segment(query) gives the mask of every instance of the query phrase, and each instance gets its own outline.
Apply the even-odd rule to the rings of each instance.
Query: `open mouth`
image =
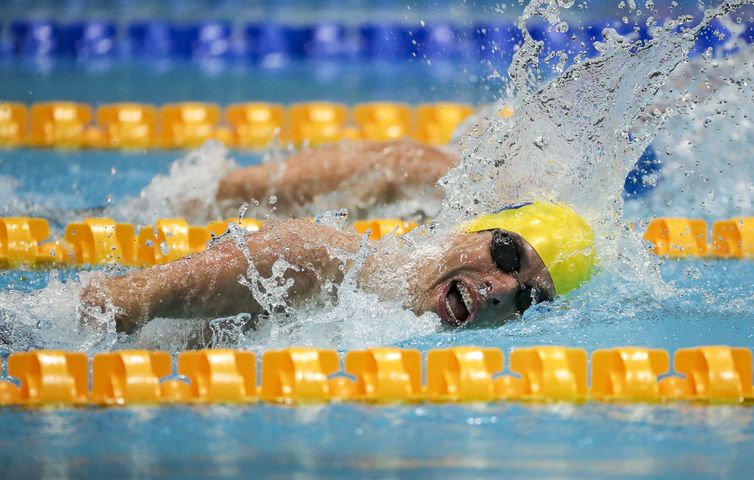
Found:
[[[476,292],[464,282],[459,280],[453,280],[443,292],[440,299],[439,309],[439,313],[442,319],[447,323],[454,326],[459,326],[471,321],[475,317],[477,308]]]

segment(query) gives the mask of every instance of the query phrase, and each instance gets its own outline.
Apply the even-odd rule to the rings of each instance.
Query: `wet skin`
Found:
[[[553,298],[555,292],[548,272],[536,253],[520,236],[508,234],[515,247],[516,271],[504,271],[494,262],[491,246],[494,233],[488,232],[454,234],[436,257],[418,257],[410,270],[408,306],[418,314],[430,311],[438,314],[445,324],[455,326],[492,321],[498,323],[512,317],[529,306],[532,295],[525,288],[535,288],[538,300]],[[264,311],[238,279],[247,269],[247,260],[234,243],[228,240],[204,252],[163,265],[129,273],[119,277],[99,277],[84,288],[81,297],[84,320],[107,310],[114,310],[117,330],[131,332],[155,317],[211,317],[231,315],[244,312],[258,314]],[[289,220],[268,224],[262,231],[244,236],[257,270],[268,278],[276,261],[282,259],[300,267],[296,270],[288,269],[283,276],[292,282],[288,291],[288,301],[310,301],[321,291],[322,282],[341,283],[343,276],[342,261],[331,256],[332,249],[355,254],[362,239],[353,231],[344,231],[299,220]],[[386,280],[378,273],[386,268],[395,271],[406,264],[405,258],[371,254],[358,277],[362,289],[380,294],[378,286]]]
[[[406,306],[418,314],[430,311],[438,314],[445,324],[453,326],[504,321],[528,307],[533,296],[527,288],[535,287],[534,296],[540,300],[552,298],[555,294],[549,274],[536,253],[523,239],[513,234],[520,262],[515,272],[500,269],[493,260],[491,252],[492,232],[453,234],[438,256],[428,258],[421,252],[407,252],[409,257],[387,259],[371,254],[358,278],[363,290],[387,297],[385,271],[402,272],[410,285]],[[364,182],[354,181],[367,174],[370,188],[361,193],[372,202],[380,203],[394,201],[392,194],[405,184],[432,185],[457,162],[457,156],[407,140],[390,142],[347,142],[303,151],[286,160],[283,170],[276,164],[265,164],[234,171],[220,182],[217,196],[219,200],[234,202],[276,193],[278,210],[294,214],[297,206],[304,204],[317,195],[353,184],[363,190]],[[264,311],[238,279],[247,269],[246,259],[232,242],[225,242],[205,252],[164,265],[130,273],[122,277],[98,277],[82,290],[82,320],[97,317],[106,310],[113,311],[118,331],[132,332],[154,317],[216,317],[245,312],[258,315]],[[283,277],[293,282],[288,295],[288,301],[310,301],[325,281],[339,283],[343,278],[341,261],[332,257],[329,252],[333,248],[354,254],[362,239],[352,231],[348,232],[300,221],[271,222],[259,233],[245,236],[255,265],[263,276],[269,277],[275,260],[281,259],[303,267],[296,271],[288,270]]]
[[[513,232],[504,232],[512,242],[511,248],[517,257],[516,267],[513,271],[507,266],[503,269],[494,261],[492,251],[493,231],[457,235],[438,261],[429,263],[420,276],[429,286],[417,295],[418,299],[415,311],[430,311],[436,313],[446,325],[453,326],[493,323],[500,323],[521,313],[531,304],[554,298],[555,292],[552,280],[543,262],[528,242]]]
[[[234,170],[221,179],[218,186],[217,200],[235,213],[240,204],[253,198],[264,202],[273,193],[276,197],[276,211],[278,215],[301,216],[303,207],[317,196],[335,192],[350,192],[335,208],[346,208],[353,214],[360,208],[396,202],[402,197],[405,187],[434,186],[433,192],[441,199],[443,192],[435,183],[456,164],[459,156],[407,139],[386,142],[346,141],[302,150],[291,155],[282,163],[270,162]]]

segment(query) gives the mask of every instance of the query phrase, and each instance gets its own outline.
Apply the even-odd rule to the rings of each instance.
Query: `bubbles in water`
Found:
[[[657,179],[658,188],[649,195],[626,203],[627,216],[634,219],[647,219],[658,216],[698,216],[712,220],[750,214],[754,200],[754,165],[750,160],[754,154],[754,94],[751,88],[751,74],[754,70],[754,49],[747,47],[729,59],[718,59],[708,62],[703,59],[696,59],[683,65],[669,80],[674,90],[684,91],[683,104],[673,108],[683,108],[683,114],[674,115],[653,142],[663,153],[662,170]]]
[[[71,280],[64,282],[59,279],[56,271],[51,271],[49,275],[49,283],[45,288],[31,292],[8,290],[0,291],[0,348],[7,352],[37,349],[54,349],[77,350],[87,352],[109,350],[117,341],[114,319],[107,315],[86,315],[79,303],[79,294],[91,275],[86,272],[80,272],[81,282]],[[79,323],[82,316],[88,319],[85,323]]]

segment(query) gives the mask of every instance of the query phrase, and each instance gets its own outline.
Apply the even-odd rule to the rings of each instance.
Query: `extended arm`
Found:
[[[230,315],[243,312],[260,313],[263,307],[256,301],[247,287],[239,283],[239,276],[247,274],[248,262],[238,245],[231,239],[203,252],[167,264],[133,272],[121,277],[101,277],[92,281],[81,294],[82,306],[100,312],[110,307],[114,308],[117,331],[131,332],[154,317],[193,317]],[[342,265],[349,262],[348,257],[358,250],[360,239],[356,234],[298,220],[291,220],[271,224],[259,232],[245,235],[244,239],[256,269],[265,278],[271,277],[275,263],[282,259],[297,268],[285,268],[283,278],[294,280],[288,291],[288,300],[296,301],[318,293],[324,281],[340,282],[343,276]]]
[[[376,197],[381,197],[398,186],[411,185],[434,185],[457,161],[456,156],[410,140],[401,140],[390,142],[346,141],[311,149],[306,149],[291,156],[284,163],[269,163],[245,168],[234,171],[221,180],[217,195],[218,200],[246,201],[252,198],[263,200],[274,193],[277,197],[277,206],[284,208],[291,205],[302,205],[310,202],[315,196],[335,191],[343,184],[361,176],[368,175],[371,190]],[[378,184],[374,184],[376,178],[380,178]]]

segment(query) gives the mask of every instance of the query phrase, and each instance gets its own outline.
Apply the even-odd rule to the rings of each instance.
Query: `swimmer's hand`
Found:
[[[124,296],[122,292],[118,292],[117,287],[112,281],[104,276],[93,280],[85,286],[80,295],[79,321],[82,327],[89,329],[101,329],[106,326],[111,316],[115,321],[116,331],[130,333],[134,331],[147,320],[143,305],[138,304],[135,298]]]

